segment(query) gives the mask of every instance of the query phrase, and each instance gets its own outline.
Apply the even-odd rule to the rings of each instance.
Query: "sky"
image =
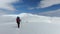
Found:
[[[43,15],[46,14],[44,15],[48,15],[48,12],[50,16],[51,14],[51,13],[55,15],[55,14],[60,15],[60,14],[57,13],[60,13],[60,0],[0,0],[0,15],[9,14],[15,14],[26,13],[30,13]]]

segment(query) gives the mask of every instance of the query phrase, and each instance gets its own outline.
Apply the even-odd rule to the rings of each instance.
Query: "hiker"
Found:
[[[21,20],[20,17],[17,16],[16,21],[19,29],[20,26],[20,24]]]

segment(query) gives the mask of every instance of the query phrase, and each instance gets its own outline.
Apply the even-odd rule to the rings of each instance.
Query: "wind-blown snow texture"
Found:
[[[8,15],[1,16],[0,19],[0,34],[60,34],[60,17],[52,17],[42,16],[30,14],[26,13],[21,13],[23,14],[15,15],[14,16],[12,15],[8,16]],[[22,21],[21,22],[21,26],[18,30],[17,25],[15,19],[16,19],[16,16],[20,16]]]

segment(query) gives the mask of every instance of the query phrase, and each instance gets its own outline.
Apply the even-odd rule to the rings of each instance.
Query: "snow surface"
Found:
[[[7,16],[9,15],[4,15],[0,17],[0,34],[60,34],[60,17],[50,17],[37,15],[30,14],[26,13],[21,13],[23,14],[15,15],[11,15]],[[17,27],[16,20],[15,22],[16,16],[20,16],[22,21],[21,20],[21,25],[19,29]]]

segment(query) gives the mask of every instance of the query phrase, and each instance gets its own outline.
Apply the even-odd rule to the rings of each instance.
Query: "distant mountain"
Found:
[[[31,23],[36,23],[34,22],[39,23],[44,23],[42,22],[47,23],[60,23],[60,17],[51,17],[38,15],[34,14],[26,13],[20,13],[22,14],[15,15],[11,15],[1,16],[0,19],[1,19],[0,22],[2,21],[3,22],[16,22],[16,17],[19,16],[20,17],[22,21],[20,22],[26,23],[30,22]]]

